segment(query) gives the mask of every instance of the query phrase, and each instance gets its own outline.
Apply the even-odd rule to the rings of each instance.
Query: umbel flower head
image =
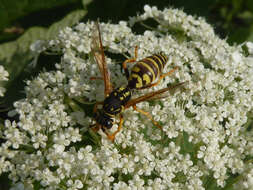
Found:
[[[73,190],[82,189],[184,189],[208,189],[216,186],[231,189],[248,189],[253,187],[253,138],[252,119],[253,97],[253,69],[252,44],[248,43],[241,46],[231,46],[225,41],[216,36],[211,26],[202,18],[197,18],[186,15],[183,11],[175,9],[166,9],[162,11],[146,5],[143,14],[132,18],[128,22],[122,21],[117,24],[105,23],[100,23],[103,44],[113,86],[127,85],[127,81],[118,63],[125,60],[124,56],[134,57],[134,47],[138,46],[138,60],[158,52],[162,52],[169,58],[164,73],[176,66],[180,68],[172,75],[166,78],[157,86],[144,90],[136,91],[135,96],[137,97],[151,91],[161,89],[178,82],[189,81],[184,87],[166,97],[150,102],[141,102],[136,106],[150,113],[157,122],[162,126],[162,130],[155,127],[151,121],[131,108],[127,109],[123,112],[124,118],[123,128],[116,136],[114,143],[108,140],[104,134],[98,135],[92,132],[88,127],[92,122],[91,114],[92,106],[88,104],[104,100],[104,85],[103,80],[90,80],[91,77],[101,77],[99,70],[91,54],[91,45],[95,22],[81,23],[72,28],[67,28],[60,32],[59,37],[48,44],[49,49],[62,52],[62,58],[54,71],[40,73],[35,79],[27,82],[26,93],[26,98],[14,103],[16,111],[19,115],[19,121],[15,122],[5,121],[5,128],[1,134],[4,141],[0,148],[0,173],[7,172],[13,183],[13,189],[69,189]],[[147,20],[157,24],[154,29],[146,29],[143,33],[135,34],[131,27],[135,24],[145,24]],[[117,126],[117,121],[111,130],[115,130]]]
[[[8,79],[9,74],[4,68],[1,64],[0,67],[0,81],[7,81]],[[4,87],[0,86],[0,98],[2,95],[3,97],[6,90]]]

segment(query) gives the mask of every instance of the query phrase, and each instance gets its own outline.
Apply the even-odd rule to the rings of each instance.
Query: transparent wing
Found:
[[[100,28],[99,29],[99,24],[98,20],[95,24],[95,26],[93,32],[91,49],[102,76],[104,81],[105,91],[104,90],[105,97],[109,94],[110,94],[112,90],[112,86],[110,80],[110,74],[108,70],[107,64],[105,58],[104,50],[102,42]]]
[[[145,101],[150,100],[159,99],[167,97],[167,95],[165,96],[160,96],[164,93],[168,91],[172,91],[181,86],[187,83],[188,82],[180,82],[182,83],[175,84],[175,85],[152,92],[146,94],[137,98],[131,100],[125,105],[125,109],[126,109],[139,103]]]

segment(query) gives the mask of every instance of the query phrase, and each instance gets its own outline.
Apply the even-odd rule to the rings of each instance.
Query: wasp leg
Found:
[[[123,122],[124,118],[123,120],[123,116],[124,115],[120,114],[120,121],[117,129],[113,134],[109,134],[105,131],[106,134],[109,140],[112,140],[110,141],[114,142],[115,137],[117,133],[121,130]]]
[[[135,57],[133,58],[128,59],[123,62],[122,65],[126,75],[127,79],[128,79],[130,75],[129,76],[129,71],[126,65],[127,63],[131,63],[136,62],[138,55],[138,46],[136,46],[135,49]]]
[[[142,90],[143,89],[150,88],[159,84],[164,77],[165,79],[165,77],[170,75],[178,69],[180,68],[178,66],[168,72],[164,74],[161,74],[158,80],[156,80],[158,81],[152,84],[150,84],[136,90]]]
[[[158,127],[159,129],[163,129],[162,128],[158,123],[158,122],[155,121],[151,115],[151,114],[141,109],[137,108],[137,106],[135,105],[133,105],[133,109],[146,116],[147,117],[152,121],[154,125]]]
[[[99,130],[101,127],[101,125],[100,125],[96,123],[96,124],[90,126],[91,129],[95,132],[99,131]],[[94,126],[96,127],[93,127]]]

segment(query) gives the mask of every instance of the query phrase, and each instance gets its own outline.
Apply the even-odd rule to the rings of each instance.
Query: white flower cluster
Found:
[[[0,81],[8,81],[8,78],[9,74],[4,68],[1,64],[0,67]],[[4,96],[4,94],[6,90],[4,87],[0,86],[0,96]]]
[[[94,32],[94,23],[81,23],[73,28],[67,28],[61,32],[58,38],[50,42],[50,47],[63,51],[61,62],[56,65],[56,71],[42,73],[35,79],[27,82],[26,93],[26,98],[15,103],[16,110],[19,114],[19,122],[6,121],[2,137],[5,141],[0,148],[0,173],[7,172],[14,184],[13,189],[34,189],[35,185],[47,190],[60,189],[76,190],[81,189],[149,189],[187,189],[191,190],[202,189],[207,189],[211,186],[227,187],[245,189],[252,187],[253,181],[252,167],[253,157],[253,131],[251,126],[253,107],[253,57],[245,55],[242,46],[230,46],[214,34],[213,28],[201,18],[196,18],[186,15],[183,11],[175,9],[165,9],[161,11],[154,7],[144,6],[145,13],[129,20],[130,25],[152,19],[157,22],[157,28],[138,35],[133,33],[127,22],[121,22],[117,24],[100,23],[103,43],[113,86],[127,85],[127,81],[118,62],[123,62],[122,55],[134,56],[134,47],[138,46],[138,60],[161,51],[165,53],[169,59],[164,72],[167,72],[177,65],[180,69],[171,76],[167,77],[158,85],[150,89],[136,92],[136,97],[151,91],[163,88],[170,84],[178,82],[189,81],[185,86],[165,98],[151,102],[141,102],[137,106],[151,114],[158,123],[162,126],[162,130],[155,127],[151,121],[131,108],[124,111],[124,120],[123,129],[117,134],[114,144],[103,135],[100,141],[97,134],[88,129],[91,122],[89,102],[100,101],[104,99],[104,84],[102,80],[90,80],[90,77],[101,77],[100,72],[91,55],[91,45]],[[116,123],[112,130],[118,127]]]

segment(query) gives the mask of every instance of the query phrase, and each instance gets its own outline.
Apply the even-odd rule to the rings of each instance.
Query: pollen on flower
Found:
[[[101,78],[101,74],[92,54],[91,49],[95,24],[94,22],[80,23],[72,28],[68,27],[61,31],[58,37],[46,45],[49,49],[62,51],[62,59],[56,66],[56,71],[43,72],[33,79],[26,82],[25,93],[26,97],[14,103],[15,112],[19,114],[19,121],[5,121],[5,127],[1,129],[0,135],[5,140],[0,146],[0,173],[8,172],[14,188],[33,189],[36,185],[41,189],[144,189],[206,189],[206,181],[212,181],[220,187],[225,187],[228,181],[238,189],[247,189],[252,186],[253,172],[252,167],[253,141],[252,119],[253,101],[253,84],[252,43],[246,43],[249,54],[245,55],[241,46],[231,46],[224,40],[215,35],[213,28],[202,18],[193,17],[177,9],[168,9],[160,10],[156,7],[145,5],[143,14],[133,17],[128,21],[122,21],[118,24],[99,23],[111,83],[114,88],[127,84],[127,80],[116,57],[134,57],[135,46],[138,46],[138,61],[155,53],[162,52],[169,58],[163,73],[168,72],[175,67],[180,68],[161,81],[159,85],[132,93],[134,98],[165,88],[178,82],[187,82],[181,88],[168,92],[153,100],[139,103],[137,107],[149,113],[161,127],[160,130],[150,119],[131,108],[122,111],[124,120],[122,128],[115,138],[114,143],[108,140],[101,129],[98,133],[90,129],[93,104],[104,100],[104,80],[91,80],[91,78]],[[152,18],[158,23],[155,30],[146,29],[143,34],[138,34],[130,27]],[[6,80],[9,74],[0,66],[0,80]],[[31,46],[35,52],[43,49],[39,42]],[[110,133],[118,127],[119,118],[115,118],[112,129],[107,131]],[[181,32],[177,34],[168,32],[172,29]]]

